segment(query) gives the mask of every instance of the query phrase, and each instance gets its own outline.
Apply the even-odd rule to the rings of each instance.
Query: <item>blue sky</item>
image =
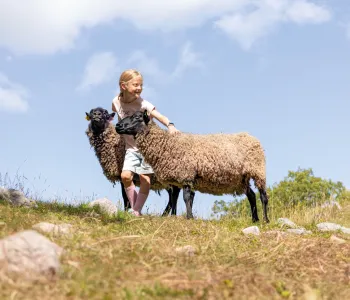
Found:
[[[1,129],[0,172],[14,177],[17,171],[27,177],[26,185],[46,198],[76,201],[106,196],[113,201],[121,200],[120,186],[113,187],[105,178],[84,133],[87,126],[84,112],[100,105],[110,110],[120,73],[127,68],[137,68],[144,74],[144,98],[151,102],[183,132],[203,133],[248,131],[260,139],[266,151],[268,186],[282,180],[290,170],[300,168],[313,168],[315,175],[342,182],[350,189],[349,157],[350,101],[350,13],[348,1],[230,0],[143,1],[137,0],[127,2],[106,0],[92,1],[50,1],[49,5],[35,0],[20,4],[16,1],[1,1],[0,24],[0,125]],[[230,196],[218,197],[196,193],[194,208],[197,216],[207,217],[215,200],[231,200]],[[151,193],[145,208],[160,214],[167,202],[167,193],[161,196]],[[181,192],[179,202],[179,212],[185,211]]]

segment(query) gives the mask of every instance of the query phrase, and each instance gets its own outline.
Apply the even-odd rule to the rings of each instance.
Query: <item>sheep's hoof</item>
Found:
[[[269,223],[270,222],[268,218],[264,218],[264,222]]]
[[[258,217],[254,218],[253,216],[252,221],[254,223],[259,221],[259,218]]]

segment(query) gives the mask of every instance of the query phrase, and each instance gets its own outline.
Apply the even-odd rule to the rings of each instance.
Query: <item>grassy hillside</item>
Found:
[[[133,218],[121,211],[115,219],[94,213],[84,205],[76,207],[54,203],[40,203],[37,208],[16,208],[4,203],[0,203],[0,234],[2,238],[19,231],[26,229],[39,222],[70,223],[75,227],[73,236],[48,237],[67,251],[62,258],[62,272],[54,282],[46,282],[26,283],[21,280],[16,281],[6,280],[1,276],[0,299],[350,299],[350,257],[349,236],[342,233],[334,233],[347,241],[343,245],[330,241],[331,233],[318,233],[315,225],[322,221],[335,222],[350,228],[350,201],[344,199],[341,211],[334,208],[307,207],[271,209],[270,214],[271,223],[267,225],[257,223],[262,235],[248,237],[242,234],[242,229],[251,225],[249,213],[234,218],[227,216],[219,220],[187,220],[182,216],[165,218],[147,215],[140,218]],[[282,230],[276,221],[280,217],[289,217],[298,224],[314,232],[309,236],[283,235],[270,230]],[[176,247],[192,245],[196,251],[193,256],[176,252]],[[263,216],[259,206],[259,217]]]

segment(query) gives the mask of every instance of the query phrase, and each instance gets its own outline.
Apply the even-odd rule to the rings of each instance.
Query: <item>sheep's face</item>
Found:
[[[114,112],[110,114],[109,114],[107,110],[100,107],[96,107],[98,108],[91,109],[89,114],[86,111],[86,119],[90,121],[91,123],[91,127],[94,132],[97,132],[105,129],[108,125],[110,121],[112,121],[115,114]]]
[[[131,135],[135,136],[138,133],[142,131],[146,128],[147,128],[147,124],[149,123],[150,119],[148,115],[146,110],[143,112],[137,112],[132,115],[125,118],[117,123],[115,128],[118,134],[122,134]]]

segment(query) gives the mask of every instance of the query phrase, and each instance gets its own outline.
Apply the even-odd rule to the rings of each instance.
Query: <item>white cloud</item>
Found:
[[[0,73],[0,111],[15,113],[24,113],[28,111],[29,105],[26,99],[28,96],[28,92],[26,89],[19,85],[10,81],[4,74]]]
[[[202,60],[202,56],[199,52],[194,52],[192,48],[192,43],[188,42],[182,48],[179,61],[173,73],[172,74],[173,77],[178,77],[182,75],[187,69],[194,68],[198,68],[202,69],[204,68],[204,64]]]
[[[271,32],[275,24],[281,20],[281,16],[272,10],[264,11],[266,10],[261,8],[249,13],[244,15],[242,14],[234,14],[225,16],[215,23],[216,26],[222,30],[229,36],[234,39],[240,44],[242,48],[246,50],[250,49],[255,42],[259,39]]]
[[[262,0],[254,3],[254,9],[244,12],[235,12],[224,16],[219,20],[215,22],[215,26],[221,29],[229,36],[234,39],[246,50],[250,49],[254,43],[277,28],[278,24],[282,23],[293,22],[299,24],[313,23],[314,24],[329,21],[331,17],[330,11],[309,1],[303,0]]]
[[[293,1],[290,5],[286,11],[286,15],[289,20],[300,24],[307,23],[322,23],[327,21],[331,19],[331,14],[328,10],[313,3],[303,0]]]
[[[131,55],[127,62],[127,68],[135,68],[141,71],[143,75],[151,77],[158,84],[166,84],[178,77],[182,75],[185,71],[191,68],[204,68],[204,64],[202,60],[202,54],[193,50],[192,42],[186,42],[181,48],[178,61],[174,67],[173,71],[169,72],[160,68],[158,61],[155,58],[151,57],[141,50],[134,51]]]
[[[162,70],[161,69],[156,59],[149,56],[142,50],[135,50],[130,56],[127,60],[126,62],[129,67],[126,68],[134,68],[140,70],[143,75],[149,76],[157,79],[158,82],[168,81],[168,74]]]
[[[78,85],[77,90],[87,90],[94,86],[96,86],[108,82],[113,79],[115,79],[116,74],[118,70],[117,62],[116,58],[113,53],[109,52],[101,52],[92,55],[88,60],[86,64],[84,74],[81,83]]]
[[[174,30],[180,30],[192,27],[198,27],[207,22],[212,22],[231,37],[243,43],[246,47],[257,39],[266,34],[276,25],[281,22],[314,23],[327,21],[330,17],[330,12],[325,8],[318,5],[314,1],[298,0],[158,0],[131,0],[127,1],[115,0],[74,0],[52,0],[48,1],[36,0],[22,1],[20,5],[15,1],[2,1],[0,13],[0,47],[4,47],[17,54],[53,54],[59,51],[67,51],[73,48],[82,30],[96,26],[109,24],[119,19],[129,22],[139,30],[162,32],[166,34]]]
[[[114,93],[119,93],[119,88],[118,83],[120,74],[115,73],[121,69],[127,69],[131,68],[139,70],[148,84],[150,78],[153,84],[160,85],[168,84],[182,75],[189,69],[194,68],[204,69],[204,63],[202,60],[202,54],[193,50],[192,42],[187,42],[180,48],[179,58],[172,71],[168,71],[161,68],[157,59],[148,55],[144,50],[134,50],[125,61],[125,63],[120,62],[120,68],[116,63],[116,58],[114,54],[110,52],[105,52],[92,55],[86,65],[82,81],[77,88],[77,90],[85,90],[91,87],[96,86],[108,81],[113,78],[116,83]],[[143,94],[153,98],[156,94],[155,89],[147,84],[145,84]]]

